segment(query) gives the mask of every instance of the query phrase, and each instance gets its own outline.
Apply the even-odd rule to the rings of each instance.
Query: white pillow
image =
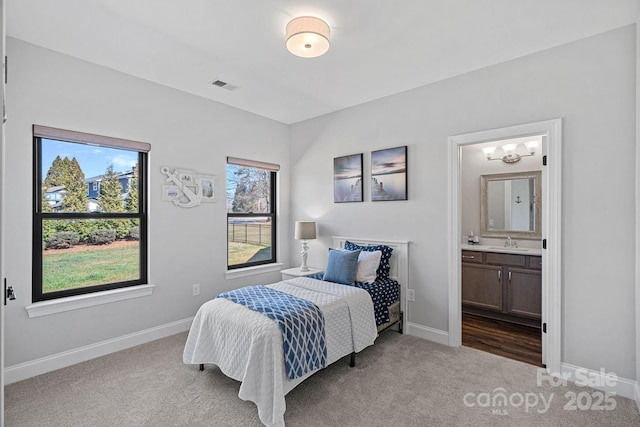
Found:
[[[380,263],[382,252],[380,251],[361,251],[358,259],[356,277],[356,282],[369,283],[373,283],[376,278],[376,273]]]

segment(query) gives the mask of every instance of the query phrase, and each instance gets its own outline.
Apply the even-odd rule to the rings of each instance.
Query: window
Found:
[[[33,302],[42,301],[147,283],[147,194],[146,162],[150,144],[33,125],[34,153],[33,276]],[[87,194],[88,178],[100,180],[99,191]],[[123,178],[129,178],[128,184],[123,186]]]
[[[272,263],[276,263],[276,172],[280,169],[277,165],[228,157],[226,174],[227,180],[227,213],[228,241],[228,269],[234,269]]]

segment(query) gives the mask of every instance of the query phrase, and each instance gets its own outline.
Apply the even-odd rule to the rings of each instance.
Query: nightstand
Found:
[[[303,277],[321,273],[323,272],[323,270],[311,267],[310,266],[308,271],[301,271],[299,267],[281,270],[282,280],[290,279],[298,277]]]

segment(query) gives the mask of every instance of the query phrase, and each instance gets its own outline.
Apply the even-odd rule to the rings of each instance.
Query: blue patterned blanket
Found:
[[[264,286],[249,286],[219,294],[216,298],[225,298],[235,303],[243,305],[266,316],[276,322],[283,336],[284,357],[286,373],[290,379],[298,378],[313,370],[326,367],[327,353],[325,338],[324,316],[318,307],[311,302]]]

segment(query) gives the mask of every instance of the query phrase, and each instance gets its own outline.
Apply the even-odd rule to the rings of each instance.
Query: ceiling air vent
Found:
[[[215,86],[226,89],[230,91],[237,89],[237,86],[235,86],[221,80],[216,79],[211,82],[210,83],[214,86]]]

